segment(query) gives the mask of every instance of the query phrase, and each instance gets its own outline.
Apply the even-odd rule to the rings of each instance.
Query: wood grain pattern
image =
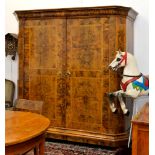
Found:
[[[96,141],[103,139],[102,144],[107,145],[118,146],[123,144],[128,138],[125,126],[125,119],[119,107],[118,114],[116,115],[111,112],[109,108],[109,103],[106,94],[104,93],[116,91],[119,87],[120,78],[117,73],[109,70],[108,66],[115,56],[115,51],[119,49],[125,50],[128,49],[133,49],[133,22],[135,19],[137,14],[132,8],[117,6],[111,6],[107,7],[96,7],[80,8],[58,9],[19,11],[15,12],[19,20],[19,44],[20,50],[19,57],[20,61],[19,68],[19,98],[24,98],[38,100],[44,100],[45,104],[43,109],[44,115],[48,117],[51,121],[51,127],[48,129],[49,137],[79,141],[76,137],[76,132],[80,138],[81,136],[81,142],[94,143],[99,143]],[[109,138],[108,134],[112,135],[113,139]],[[98,136],[103,138],[97,138]]]
[[[39,145],[39,155],[43,155],[44,153],[45,130],[47,129],[50,123],[49,119],[39,114],[31,113],[31,112],[11,111],[10,112],[9,110],[5,112],[5,151],[6,155],[11,155],[22,154],[32,149],[33,148],[38,148]]]
[[[5,135],[5,145],[11,145],[19,143],[30,139],[36,136],[37,135],[39,135],[48,128],[49,124],[49,119],[44,117],[44,116],[37,114],[29,112],[13,111],[9,111],[9,110],[5,112],[5,119],[6,125],[5,130],[6,128]]]

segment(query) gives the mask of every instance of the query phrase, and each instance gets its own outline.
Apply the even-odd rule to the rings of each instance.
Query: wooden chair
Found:
[[[15,102],[14,110],[28,111],[40,114],[42,114],[42,110],[44,102],[42,101],[31,100],[25,99],[17,99]]]
[[[13,81],[6,79],[5,80],[5,108],[9,108],[13,106],[13,102],[15,90],[15,85]]]
[[[44,102],[42,101],[31,100],[25,99],[18,99],[15,101],[15,105],[13,109],[13,110],[18,111],[28,111],[40,114],[42,114],[42,110]],[[34,148],[33,147],[34,155],[38,155],[38,146],[36,146]],[[24,155],[29,154],[33,150],[29,150],[29,151],[23,154]]]

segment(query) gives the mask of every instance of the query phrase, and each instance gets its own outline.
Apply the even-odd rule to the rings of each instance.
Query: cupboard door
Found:
[[[67,128],[70,128],[79,130],[83,130],[92,132],[96,132],[100,134],[105,133],[118,133],[122,128],[123,130],[123,125],[115,125],[119,121],[118,117],[123,114],[118,114],[116,115],[111,112],[109,108],[109,104],[108,99],[105,93],[119,89],[119,84],[117,74],[115,74],[109,70],[108,66],[113,55],[112,51],[115,51],[116,29],[116,19],[113,15],[112,17],[98,18],[68,19],[67,22],[67,69],[69,74],[67,81],[67,90],[68,94],[67,99],[67,106]],[[112,77],[114,77],[111,84]],[[116,122],[112,124],[111,122]]]
[[[102,37],[103,32],[102,19],[100,18],[89,18],[87,19],[68,19],[67,22],[67,68],[69,73],[70,71],[70,76],[68,76],[68,104],[67,123],[67,127],[69,128],[83,130],[92,131],[101,133],[102,129],[102,108],[103,92],[108,88],[103,88],[103,81],[102,74],[104,65],[108,63],[106,62],[103,63],[104,52],[103,54],[103,35]],[[105,75],[105,79],[108,78],[108,75]]]
[[[63,115],[62,110],[63,112],[63,107],[65,95],[64,77],[62,75],[65,65],[66,65],[64,60],[65,52],[65,42],[66,44],[65,37],[65,27],[66,23],[64,19],[45,19],[39,20],[26,20],[24,30],[24,62],[23,60],[24,70],[23,77],[19,77],[24,79],[23,86],[23,96],[20,96],[20,98],[25,98],[35,100],[43,100],[45,103],[43,109],[43,114],[48,117],[51,121],[52,126],[64,126]]]

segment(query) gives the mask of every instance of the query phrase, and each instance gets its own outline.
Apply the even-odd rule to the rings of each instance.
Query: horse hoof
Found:
[[[130,112],[128,111],[124,114],[127,116],[129,116]]]
[[[115,108],[112,112],[116,114],[118,111],[119,110]]]
[[[115,115],[118,111],[118,109],[117,109],[114,111]]]

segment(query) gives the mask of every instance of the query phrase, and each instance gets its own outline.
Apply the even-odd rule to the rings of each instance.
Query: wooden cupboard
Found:
[[[18,39],[19,63],[19,70],[18,91],[19,98],[24,98],[34,100],[42,100],[46,103],[43,108],[43,113],[51,120],[51,124],[47,132],[49,137],[54,138],[89,143],[114,146],[127,145],[128,134],[125,127],[126,121],[125,117],[120,109],[118,104],[119,110],[117,114],[113,114],[109,107],[108,99],[105,93],[117,90],[119,87],[119,82],[120,78],[118,74],[108,69],[109,63],[113,60],[116,50],[120,49],[123,51],[125,50],[133,52],[133,25],[137,14],[132,8],[119,6],[105,6],[101,7],[75,8],[56,9],[36,10],[14,11],[19,21],[19,35]]]

